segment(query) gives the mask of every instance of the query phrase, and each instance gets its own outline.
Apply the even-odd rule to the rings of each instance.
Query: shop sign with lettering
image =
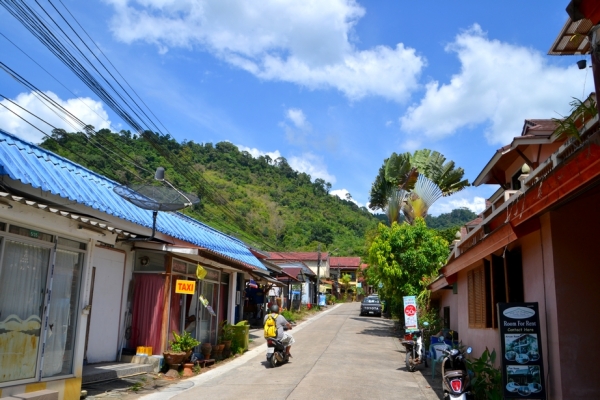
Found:
[[[192,280],[176,280],[176,293],[185,294],[194,294],[195,290],[196,282]]]
[[[505,399],[518,398],[546,399],[543,367],[541,333],[539,320],[538,303],[498,303],[497,307],[501,339],[503,390]]]

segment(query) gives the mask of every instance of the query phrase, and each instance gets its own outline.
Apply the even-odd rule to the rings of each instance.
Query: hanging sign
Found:
[[[505,399],[520,398],[546,399],[546,394],[544,380],[541,338],[538,307],[538,302],[533,303],[498,303],[497,308],[501,338],[503,389]]]
[[[216,314],[213,309],[209,304],[209,301],[202,295],[200,295],[199,298],[200,303],[205,307],[209,314],[213,316],[214,318],[216,315]]]
[[[417,311],[416,296],[403,296],[404,304],[404,315],[405,321],[406,331],[411,331],[418,330]]]
[[[196,282],[192,280],[176,280],[176,288],[175,292],[177,293],[184,294],[194,294],[195,292],[195,288]]]

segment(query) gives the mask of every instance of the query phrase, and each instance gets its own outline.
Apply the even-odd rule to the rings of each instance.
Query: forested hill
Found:
[[[168,135],[159,137],[147,131],[142,137],[124,131],[117,133],[103,130],[91,135],[54,130],[51,138],[47,138],[41,145],[46,148],[123,184],[141,183],[140,179],[152,181],[157,167],[162,166],[166,171],[166,179],[182,191],[197,194],[201,199],[200,205],[182,211],[221,231],[236,237],[262,250],[299,251],[316,251],[319,242],[323,251],[328,250],[340,255],[363,255],[367,230],[376,226],[379,221],[366,210],[351,202],[329,194],[330,184],[321,179],[312,180],[309,175],[293,170],[284,158],[271,159],[267,156],[255,158],[228,142],[198,144],[193,142],[179,143]]]
[[[466,208],[453,209],[450,213],[440,214],[438,217],[426,216],[425,220],[428,227],[439,230],[444,229],[459,227],[470,221],[474,220],[478,216],[474,212]]]

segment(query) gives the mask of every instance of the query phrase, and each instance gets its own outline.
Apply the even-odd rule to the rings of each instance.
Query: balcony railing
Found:
[[[522,186],[520,190],[507,190],[487,208],[482,213],[482,222],[470,230],[465,237],[455,244],[453,251],[455,257],[458,257],[484,239],[487,234],[484,228],[486,224],[504,210],[530,188],[540,182],[567,158],[595,137],[600,135],[600,129],[586,135],[582,135],[582,140],[577,140],[573,138],[568,139],[559,149],[543,162],[533,171],[529,174],[524,174],[519,178],[521,182]],[[599,118],[597,116],[590,121],[586,125],[582,130],[585,134],[587,129],[597,122]]]

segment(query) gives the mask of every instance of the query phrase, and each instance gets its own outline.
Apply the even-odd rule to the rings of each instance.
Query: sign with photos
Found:
[[[541,334],[539,319],[538,302],[534,303],[498,303],[497,307],[501,339],[502,370],[504,398],[508,399],[515,398],[546,399],[546,390],[544,380]]]

